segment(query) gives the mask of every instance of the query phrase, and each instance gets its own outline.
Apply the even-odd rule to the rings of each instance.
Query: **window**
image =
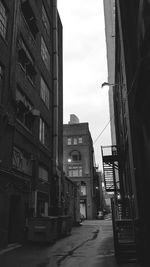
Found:
[[[73,144],[76,145],[77,145],[77,138],[73,138]]]
[[[0,102],[1,104],[2,91],[3,87],[4,75],[4,70],[2,66],[0,64]]]
[[[71,158],[71,162],[76,161],[80,161],[81,159],[81,153],[78,151],[72,151],[70,154],[69,158]]]
[[[41,166],[39,166],[39,170],[38,175],[39,179],[41,179],[45,181],[48,181],[48,171],[45,167]]]
[[[43,145],[48,146],[48,126],[47,125],[42,118],[40,118],[39,133],[39,139]]]
[[[86,183],[82,181],[81,182],[80,193],[82,196],[86,196]]]
[[[7,12],[5,7],[4,6],[2,1],[0,0],[0,33],[4,39],[6,39],[7,27]]]
[[[4,73],[3,72],[3,68],[0,64],[0,81],[4,80],[3,79]]]
[[[23,15],[29,28],[31,33],[32,33],[33,38],[35,39],[38,32],[38,29],[36,19],[31,6],[29,1],[25,0],[26,1],[22,1],[21,7]]]
[[[46,13],[46,11],[43,5],[42,6],[42,20],[45,27],[48,35],[50,35],[50,25],[48,17]]]
[[[23,126],[26,126],[31,132],[33,128],[33,124],[34,118],[32,113],[33,107],[31,103],[27,97],[23,94],[19,88],[17,88],[16,93],[17,109],[17,119],[25,125]]]
[[[37,216],[48,216],[48,201],[49,201],[48,199],[48,195],[44,193],[40,192],[37,192]]]
[[[72,142],[71,138],[67,138],[67,144],[70,145],[72,144]]]
[[[41,76],[41,78],[40,93],[41,97],[45,104],[46,104],[47,108],[49,108],[49,90],[45,82]]]
[[[27,76],[30,80],[30,81],[34,83],[35,81],[36,71],[34,66],[34,62],[31,56],[29,51],[24,42],[21,38],[19,41],[18,59],[18,61],[21,66],[25,72]]]
[[[82,177],[82,166],[69,166],[68,169],[68,176],[71,177]]]
[[[82,144],[83,141],[81,136],[80,138],[79,136],[78,140],[79,144]]]
[[[14,147],[13,150],[13,157],[12,161],[13,167],[20,171],[21,171],[29,175],[32,175],[32,165],[31,154],[27,153],[28,152],[23,151],[16,147]]]
[[[47,48],[45,43],[43,37],[41,37],[41,56],[45,64],[47,69],[50,71],[50,55]]]

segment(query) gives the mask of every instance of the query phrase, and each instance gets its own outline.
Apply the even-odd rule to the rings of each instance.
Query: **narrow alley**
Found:
[[[116,266],[125,267],[141,267],[135,263],[121,264],[117,264],[114,254],[113,240],[112,223],[111,219],[104,220],[84,221],[80,227],[73,227],[71,235],[65,238],[58,240],[54,245],[39,244],[29,243],[19,248],[0,254],[0,266],[3,267],[59,267],[57,266],[66,267],[118,267]]]

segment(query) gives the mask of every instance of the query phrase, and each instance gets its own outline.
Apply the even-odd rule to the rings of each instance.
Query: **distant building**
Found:
[[[56,1],[49,0],[37,1],[26,0],[22,1],[16,0],[12,1],[0,0],[0,109],[0,219],[0,247],[7,246],[8,243],[19,242],[23,239],[24,229],[29,218],[33,216],[46,216],[50,214],[59,214],[61,207],[61,177],[63,172],[62,165],[62,126],[63,108],[62,101],[62,27],[57,8]]]
[[[68,124],[64,124],[63,136],[64,158],[64,170],[67,176],[73,181],[79,185],[80,189],[80,212],[83,217],[87,219],[91,219],[95,216],[94,212],[95,208],[94,207],[95,203],[94,202],[93,181],[94,177],[93,162],[93,144],[91,136],[89,129],[88,123],[79,123],[79,119],[75,115],[71,115],[70,120]]]

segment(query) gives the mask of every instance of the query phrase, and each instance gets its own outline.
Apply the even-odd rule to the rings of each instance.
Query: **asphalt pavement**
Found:
[[[45,244],[29,243],[22,246],[18,245],[14,250],[12,246],[10,250],[0,251],[0,267],[66,267],[144,267],[136,263],[132,263],[118,264],[115,257],[114,252],[113,240],[112,223],[110,218],[105,219],[107,220],[84,221],[81,226],[73,227],[71,235],[56,241],[56,243],[52,245]]]

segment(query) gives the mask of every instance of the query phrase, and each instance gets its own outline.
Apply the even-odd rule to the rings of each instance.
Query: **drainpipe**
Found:
[[[59,190],[58,195],[58,206],[60,209],[61,205],[61,176],[58,166],[59,168],[58,153],[58,108],[59,103],[58,100],[58,36],[57,9],[57,0],[53,0],[53,171],[54,179],[58,179],[58,186]]]

